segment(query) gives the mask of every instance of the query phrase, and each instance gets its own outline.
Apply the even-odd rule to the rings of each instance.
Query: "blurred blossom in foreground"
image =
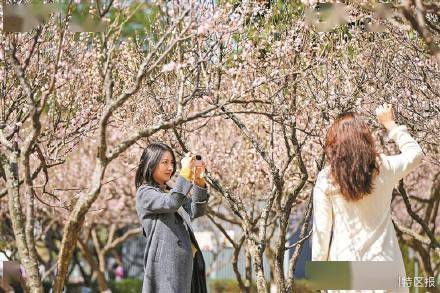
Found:
[[[3,31],[8,32],[30,32],[38,26],[47,21],[52,13],[57,12],[63,14],[63,10],[55,4],[39,4],[17,5],[5,5],[4,8]],[[103,22],[96,19],[91,15],[80,16],[73,14],[69,24],[69,30],[75,32],[100,32],[104,31],[106,26]]]

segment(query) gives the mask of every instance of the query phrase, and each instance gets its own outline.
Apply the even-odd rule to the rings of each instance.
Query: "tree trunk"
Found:
[[[98,285],[100,292],[104,292],[104,291],[108,290],[108,288],[105,277],[105,271],[103,267],[105,268],[105,262],[103,266],[101,260],[102,255],[98,256],[99,261],[97,263],[96,261],[91,254],[88,248],[86,243],[83,243],[80,239],[78,242],[80,249],[84,255],[85,258],[90,265],[94,272],[96,272],[97,279]]]
[[[13,229],[16,243],[18,249],[19,257],[27,275],[27,281],[24,290],[38,293],[43,292],[43,288],[38,268],[38,261],[30,255],[27,242],[25,228],[25,218],[23,214],[20,198],[18,171],[18,153],[14,151],[11,155],[8,162],[2,162],[5,173],[8,192],[8,205]]]
[[[25,185],[26,215],[25,228],[26,242],[28,249],[29,256],[31,269],[31,278],[29,278],[30,286],[32,292],[42,292],[43,288],[40,273],[39,274],[38,254],[36,248],[34,232],[35,225],[34,202],[34,196],[33,183],[31,177],[29,158],[26,154],[23,161],[23,165],[25,173]]]
[[[250,293],[250,289],[249,285],[246,279],[244,283],[243,280],[239,271],[238,266],[238,260],[240,251],[242,247],[243,242],[242,242],[238,245],[234,247],[234,252],[232,258],[232,264],[233,270],[236,276],[237,281],[241,292],[246,293]]]
[[[275,292],[279,292],[274,270],[275,266],[275,254],[273,250],[269,247],[267,247],[265,251],[269,264],[270,288],[271,293],[273,288]]]
[[[58,255],[57,268],[57,273],[54,281],[53,288],[54,293],[62,293],[64,285],[67,274],[69,264],[71,260],[77,239],[77,236],[79,232],[82,222],[74,222],[70,221],[65,228],[59,256]]]
[[[263,250],[259,248],[256,244],[251,242],[251,240],[248,240],[248,248],[254,262],[254,268],[256,275],[256,279],[257,289],[258,293],[267,293],[269,292],[267,287],[266,282],[264,275],[263,258]]]
[[[98,256],[98,271],[97,269],[98,282],[99,288],[101,292],[108,290],[108,288],[105,277],[106,266],[105,257],[105,253],[103,250]]]
[[[68,269],[78,237],[78,234],[81,229],[86,213],[99,194],[101,186],[101,182],[105,171],[106,165],[105,163],[97,162],[92,179],[92,187],[89,193],[85,194],[84,197],[80,198],[76,204],[66,225],[63,232],[64,232],[57,264],[57,273],[53,285],[53,291],[56,293],[60,293],[62,292]]]
[[[100,271],[102,270],[98,270],[96,271],[97,275],[97,279],[99,290],[100,292],[104,292],[109,290],[108,286],[107,285],[104,272]]]
[[[278,286],[278,291],[283,293],[288,292],[286,284],[286,281],[284,273],[284,258],[286,251],[285,249],[288,226],[289,221],[290,209],[286,210],[280,218],[278,239],[277,239],[275,247],[274,271],[275,277],[275,282]]]
[[[249,291],[251,290],[252,282],[252,260],[250,252],[246,249],[245,250],[245,271],[246,285]]]
[[[277,284],[277,286],[278,292],[282,293],[287,292],[286,289],[286,283],[284,273],[284,243],[282,244],[277,244],[283,247],[279,249],[277,247],[276,250],[274,262],[275,267],[274,268],[275,284]]]
[[[430,255],[428,250],[416,240],[413,240],[413,247],[417,253],[417,258],[420,265],[421,270],[423,273],[423,275],[432,277],[436,278],[436,277],[432,268],[431,259]],[[436,286],[435,287],[429,288],[429,292],[436,293],[440,293],[440,289]]]

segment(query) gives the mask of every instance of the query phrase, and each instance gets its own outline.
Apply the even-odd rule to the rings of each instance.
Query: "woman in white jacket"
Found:
[[[395,122],[392,108],[389,104],[377,108],[376,112],[379,122],[389,131],[389,138],[393,139],[399,147],[401,154],[390,156],[376,153],[374,140],[369,128],[355,113],[347,113],[340,115],[329,129],[327,134],[325,149],[327,166],[319,173],[313,194],[313,218],[312,261],[392,261],[396,263],[395,272],[396,278],[405,277],[405,270],[402,256],[392,222],[390,205],[394,186],[406,175],[416,168],[420,164],[422,157],[422,150],[416,141],[410,136],[405,126],[398,126]]]

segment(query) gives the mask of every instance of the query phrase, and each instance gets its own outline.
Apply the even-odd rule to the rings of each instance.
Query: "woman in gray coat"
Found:
[[[143,292],[175,293],[196,292],[202,293],[207,292],[203,257],[200,250],[191,227],[191,220],[205,214],[209,197],[204,180],[201,176],[205,167],[204,161],[195,166],[195,156],[187,155],[181,162],[182,168],[174,187],[169,191],[166,183],[174,174],[176,170],[175,156],[171,148],[163,143],[151,143],[145,149],[141,157],[136,176],[136,210],[143,228],[143,233],[147,240],[144,255],[144,267]]]

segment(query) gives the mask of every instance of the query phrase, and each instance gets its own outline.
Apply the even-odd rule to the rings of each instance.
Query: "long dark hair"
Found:
[[[338,185],[343,196],[348,200],[359,200],[364,196],[371,193],[373,188],[373,179],[375,175],[379,173],[378,155],[373,137],[368,125],[353,112],[348,112],[339,115],[327,132],[325,149],[326,159],[330,167],[331,177],[332,181]]]
[[[175,156],[173,150],[167,145],[163,143],[159,142],[155,142],[149,144],[144,150],[140,159],[139,165],[136,173],[135,182],[136,189],[143,184],[154,185],[158,185],[158,183],[154,181],[153,177],[153,173],[155,169],[159,163],[164,153],[168,151],[172,154],[173,160],[173,170],[172,174],[173,176],[176,170],[176,165]]]

